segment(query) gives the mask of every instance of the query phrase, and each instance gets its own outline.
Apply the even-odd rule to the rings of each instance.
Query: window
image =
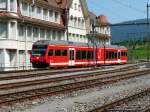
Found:
[[[46,30],[46,39],[51,40],[51,31],[50,30]]]
[[[74,21],[74,27],[78,26],[77,25],[77,18],[75,18]]]
[[[118,52],[118,59],[120,59],[120,52]]]
[[[86,59],[86,51],[84,49],[82,52],[82,59]]]
[[[24,35],[24,25],[21,25],[21,23],[18,27],[18,33],[19,37],[23,37]]]
[[[44,39],[45,37],[45,30],[44,29],[40,29],[40,38]]]
[[[15,5],[14,0],[10,0],[10,11],[15,11]]]
[[[35,17],[35,6],[31,6],[30,9],[29,14],[30,12],[30,17]]]
[[[114,60],[115,57],[114,52],[112,52],[112,57]]]
[[[87,54],[87,59],[91,59],[91,51],[88,51]]]
[[[53,56],[53,50],[51,48],[48,53],[48,56]]]
[[[49,12],[49,19],[52,23],[53,21],[53,11],[51,9]]]
[[[39,35],[39,29],[35,27],[33,29],[33,37],[38,39]]]
[[[28,16],[28,7],[27,3],[22,3],[22,11],[23,15]]]
[[[5,9],[6,11],[6,0],[0,0],[0,9]]]
[[[32,28],[33,27],[29,26],[27,28],[27,37],[30,38],[32,37]]]
[[[47,9],[43,9],[43,18],[44,20],[48,20],[48,10]]]
[[[82,6],[78,5],[78,10],[81,11],[81,7]]]
[[[38,19],[41,19],[41,8],[39,7],[37,7],[37,13]]]
[[[75,3],[74,6],[75,10],[77,10],[77,3]]]
[[[15,22],[10,22],[10,28],[11,26],[10,32],[10,36],[11,34],[10,38],[15,39],[16,38],[16,34],[15,29],[16,31],[15,27],[16,29],[15,24],[16,26]]]
[[[55,40],[57,39],[56,32],[57,31],[53,31],[52,34],[52,39]]]
[[[93,58],[94,54],[93,56],[93,51],[88,51],[87,54],[87,59],[93,59],[94,57]]]
[[[110,52],[106,52],[106,59],[109,59],[109,54],[108,53]]]
[[[61,56],[61,50],[55,50],[55,56]]]
[[[115,58],[117,58],[117,52],[115,52]]]
[[[33,45],[32,49],[36,50],[39,49],[46,50],[48,46],[46,45]]]
[[[81,58],[81,52],[82,51],[78,50],[76,52],[76,60],[80,60]]]
[[[67,56],[67,50],[62,50],[62,56]]]
[[[6,35],[7,31],[7,24],[4,22],[0,22],[0,38],[6,38],[7,37],[7,33]]]
[[[58,12],[55,12],[55,22],[58,22],[59,14]]]

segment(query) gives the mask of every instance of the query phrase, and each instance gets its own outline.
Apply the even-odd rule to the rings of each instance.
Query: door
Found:
[[[74,48],[69,48],[69,66],[74,66],[75,65],[74,56],[75,53],[73,52],[75,51]]]

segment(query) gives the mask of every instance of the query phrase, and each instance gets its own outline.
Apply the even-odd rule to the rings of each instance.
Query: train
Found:
[[[40,68],[47,67],[53,68],[64,67],[77,67],[94,66],[105,65],[122,64],[126,64],[127,62],[128,57],[127,56],[127,48],[123,46],[111,45],[100,45],[85,43],[70,42],[64,41],[56,41],[44,40],[41,40],[37,41],[33,44],[32,49],[30,55],[30,60],[34,68],[37,68],[42,67]]]

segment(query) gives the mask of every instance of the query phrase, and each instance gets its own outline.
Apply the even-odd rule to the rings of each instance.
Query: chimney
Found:
[[[107,17],[105,15],[101,15],[97,17],[97,18],[101,25],[102,24],[108,24],[109,23]]]

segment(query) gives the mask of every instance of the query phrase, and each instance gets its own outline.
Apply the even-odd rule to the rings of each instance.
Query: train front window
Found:
[[[45,56],[46,52],[46,50],[33,50],[32,53],[33,56]]]
[[[33,45],[32,50],[32,55],[35,56],[45,56],[46,54],[47,45]]]

